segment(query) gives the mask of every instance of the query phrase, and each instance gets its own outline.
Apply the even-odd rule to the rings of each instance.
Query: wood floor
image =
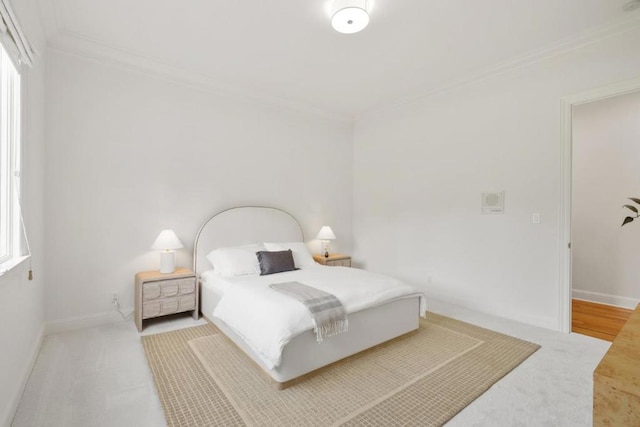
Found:
[[[608,305],[573,299],[572,302],[572,332],[578,333],[609,341],[613,341],[616,336],[626,322],[633,311],[626,309]]]

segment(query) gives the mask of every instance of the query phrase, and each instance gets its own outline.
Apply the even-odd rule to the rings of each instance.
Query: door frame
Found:
[[[591,90],[561,98],[561,134],[559,210],[559,291],[558,324],[560,332],[571,333],[572,272],[570,243],[571,239],[571,212],[572,178],[572,108],[575,106],[634,92],[640,91],[640,77],[608,85]]]

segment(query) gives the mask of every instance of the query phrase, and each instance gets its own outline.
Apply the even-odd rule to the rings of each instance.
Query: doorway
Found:
[[[560,330],[567,333],[571,332],[572,326],[572,304],[573,296],[572,279],[573,275],[572,268],[572,188],[573,148],[572,144],[573,130],[573,118],[572,114],[574,107],[618,96],[640,91],[640,79],[634,79],[561,99],[562,116],[561,127],[562,132],[561,139],[561,166],[560,175],[561,179],[560,198],[560,224],[559,243],[560,263],[558,323]],[[624,216],[620,207],[620,224]],[[625,203],[622,199],[620,206]]]

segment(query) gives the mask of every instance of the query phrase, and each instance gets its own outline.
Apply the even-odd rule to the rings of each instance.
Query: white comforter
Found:
[[[243,339],[270,369],[279,366],[284,346],[296,336],[313,328],[312,319],[306,307],[298,301],[270,288],[268,284],[296,281],[333,294],[340,300],[348,314],[383,304],[399,298],[416,295],[420,296],[420,316],[425,317],[426,307],[424,295],[411,286],[391,277],[353,268],[316,266],[312,268],[264,276],[241,276],[228,280],[232,282],[213,311],[213,316],[223,321]]]

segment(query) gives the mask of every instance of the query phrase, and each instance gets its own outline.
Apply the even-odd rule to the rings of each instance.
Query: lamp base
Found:
[[[329,249],[330,241],[328,240],[323,240],[322,243],[322,252],[325,258],[328,258],[329,256]]]
[[[160,273],[166,274],[175,272],[175,251],[171,250],[169,251],[162,251],[161,254]]]

